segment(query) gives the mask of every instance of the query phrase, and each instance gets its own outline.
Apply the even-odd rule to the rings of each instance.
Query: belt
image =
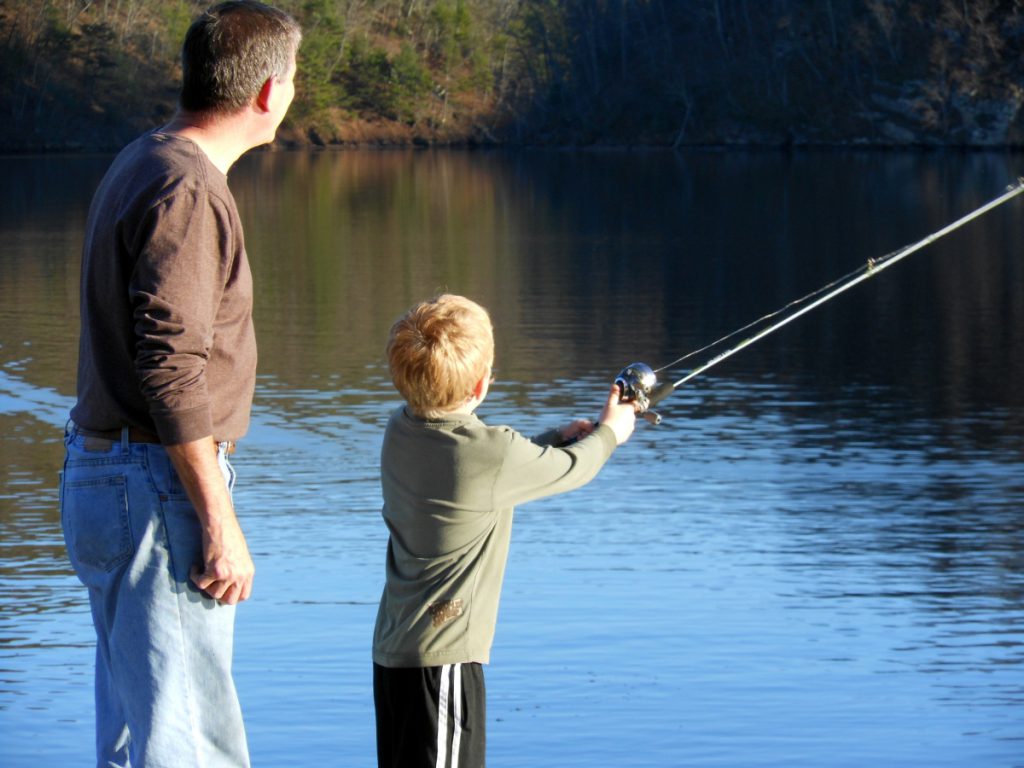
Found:
[[[91,430],[76,425],[76,429],[77,433],[85,437],[113,441],[121,441],[122,430],[118,429],[112,430]],[[137,443],[160,444],[161,441],[157,435],[135,427],[128,427],[128,436],[129,442]]]
[[[119,429],[111,430],[91,430],[76,425],[76,432],[86,438],[114,442],[120,442],[123,431]],[[150,432],[134,427],[128,426],[128,439],[130,443],[160,444],[161,442],[158,436]],[[226,454],[234,454],[237,444],[233,441],[216,441],[217,445],[223,447]]]

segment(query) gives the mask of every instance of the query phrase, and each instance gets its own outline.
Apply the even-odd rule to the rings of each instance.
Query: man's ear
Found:
[[[269,112],[273,89],[276,87],[274,82],[275,78],[272,74],[263,84],[255,99],[255,103],[258,109],[262,112]]]

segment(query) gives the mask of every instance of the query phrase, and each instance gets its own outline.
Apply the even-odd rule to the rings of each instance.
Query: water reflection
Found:
[[[664,425],[642,429],[595,483],[572,495],[520,509],[489,686],[494,765],[624,765],[1009,766],[1019,763],[1024,653],[1024,392],[1024,269],[1017,255],[1024,205],[1009,204],[690,383],[662,405]],[[258,565],[257,598],[240,613],[236,668],[256,760],[263,765],[295,765],[294,736],[301,732],[307,765],[364,765],[372,756],[368,646],[384,556],[375,463],[382,424],[395,400],[381,354],[389,323],[411,302],[442,288],[471,294],[491,309],[498,333],[498,381],[482,415],[532,433],[574,415],[593,415],[613,374],[633,359],[661,365],[896,247],[915,241],[998,194],[1017,175],[1001,155],[700,153],[394,152],[251,154],[231,172],[255,273],[261,357],[253,429],[238,456],[238,502]],[[11,766],[86,763],[91,739],[91,634],[84,597],[64,561],[55,492],[62,427],[73,393],[79,243],[88,197],[110,158],[0,158],[0,615],[0,763]]]

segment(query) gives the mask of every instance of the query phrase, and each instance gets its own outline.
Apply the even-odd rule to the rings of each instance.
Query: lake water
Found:
[[[971,767],[1024,767],[1024,197],[1015,199],[686,384],[660,406],[662,426],[642,425],[592,484],[574,493],[520,507],[488,682],[490,766]],[[490,308],[497,330],[497,382],[480,415],[531,434],[574,417],[595,415],[610,381],[636,359],[658,367],[867,262],[923,237],[1001,193],[1023,170],[1021,155],[871,153],[354,151],[341,153],[264,153],[245,156],[231,173],[253,263],[261,360],[252,430],[236,455],[236,503],[259,569],[254,596],[238,613],[235,668],[256,766],[371,766],[374,762],[370,638],[383,575],[385,531],[379,516],[377,457],[382,425],[396,402],[381,352],[391,321],[412,303],[443,289],[468,294]],[[79,248],[88,201],[111,157],[0,157],[0,766],[83,766],[91,763],[93,637],[85,594],[66,564],[56,499],[62,428],[74,396]]]

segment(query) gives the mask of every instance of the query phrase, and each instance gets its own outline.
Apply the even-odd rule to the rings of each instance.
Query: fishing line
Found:
[[[838,285],[850,280],[869,267],[865,266],[859,268],[804,296],[794,300],[777,310],[769,313],[747,324],[704,346],[687,353],[681,357],[653,371],[657,373],[675,367],[680,363],[697,355],[719,346],[725,342],[743,333],[780,315],[791,308],[796,307],[806,302]]]
[[[774,312],[769,313],[706,345],[692,351],[657,369],[652,369],[644,363],[635,363],[623,370],[616,379],[625,400],[635,400],[639,411],[652,423],[659,423],[661,417],[648,411],[651,406],[668,396],[678,387],[761,339],[860,283],[874,276],[912,254],[988,212],[1024,191],[1024,177],[1020,177],[1015,185],[1010,185],[1003,194],[915,243],[905,246],[878,258],[869,259],[864,265],[808,294],[792,301]],[[659,382],[657,374],[677,366],[682,362],[709,350],[717,348],[736,337],[761,326],[765,326],[690,371],[673,383]]]

